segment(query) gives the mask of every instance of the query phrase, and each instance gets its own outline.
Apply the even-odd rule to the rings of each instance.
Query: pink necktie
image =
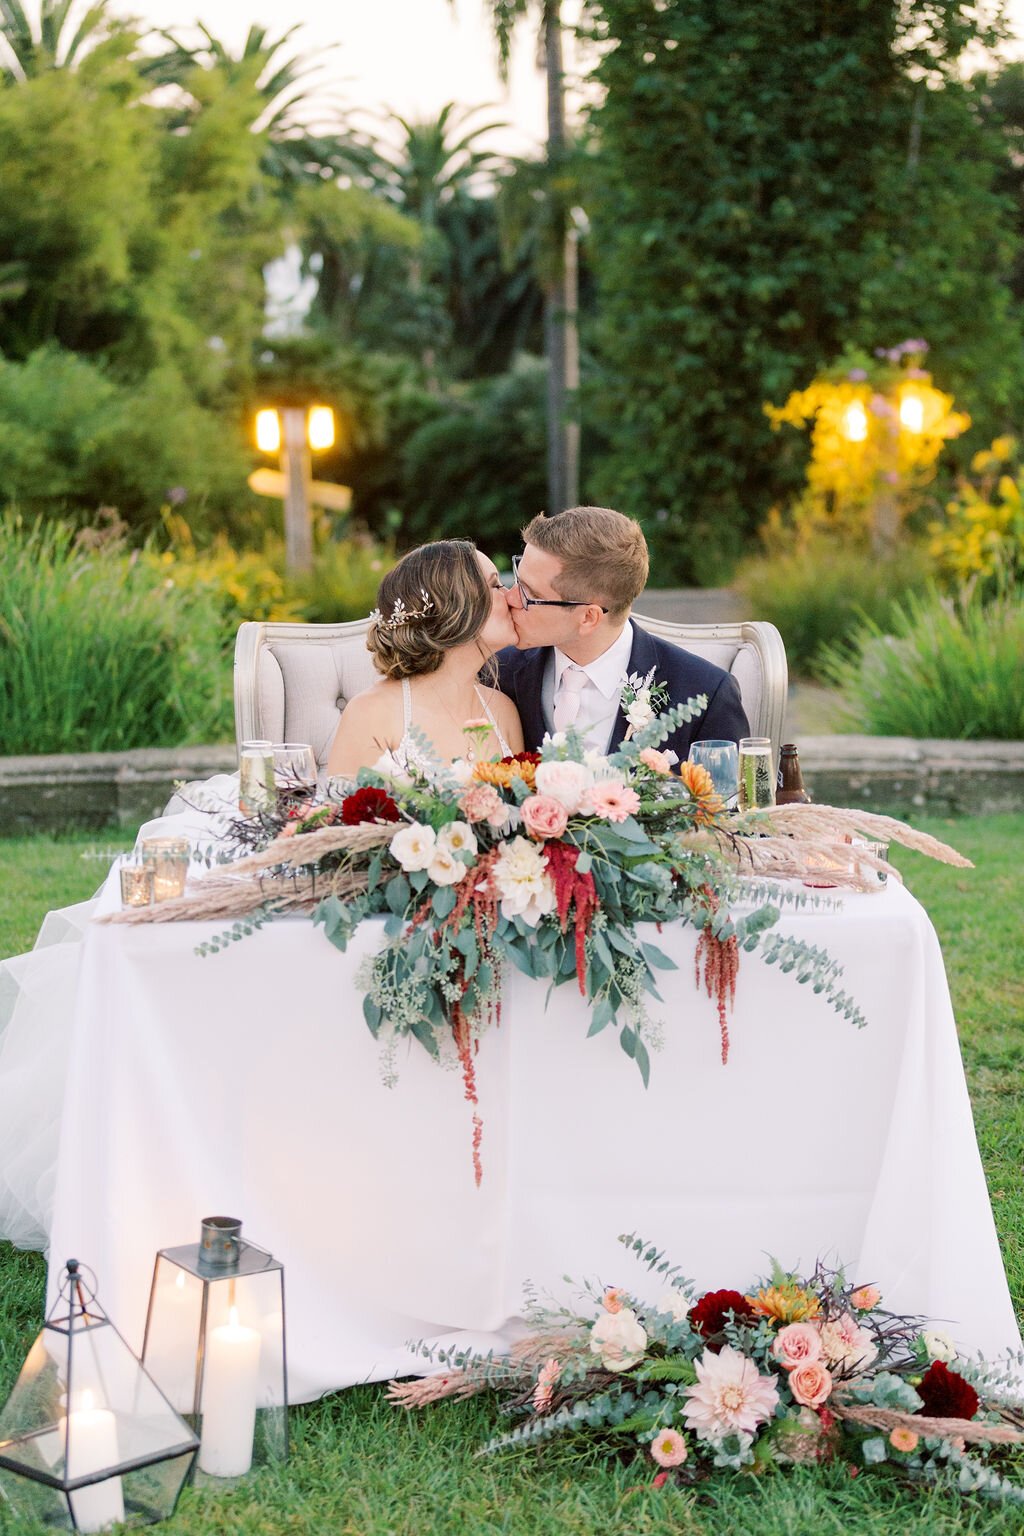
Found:
[[[586,674],[580,669],[574,666],[568,666],[562,673],[554,708],[553,720],[556,731],[564,731],[575,724],[579,716],[581,704],[581,692],[588,682]]]

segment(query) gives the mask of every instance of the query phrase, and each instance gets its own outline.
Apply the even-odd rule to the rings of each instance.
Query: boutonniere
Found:
[[[634,731],[644,729],[668,704],[668,689],[665,682],[654,682],[656,669],[652,668],[648,675],[632,674],[627,677],[620,694],[620,703],[628,723],[625,740],[629,739]]]

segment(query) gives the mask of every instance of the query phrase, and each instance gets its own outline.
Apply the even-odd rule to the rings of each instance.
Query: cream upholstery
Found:
[[[311,742],[321,767],[325,762],[346,701],[377,678],[364,641],[369,619],[337,624],[243,623],[236,640],[234,690],[237,740],[262,739]],[[635,621],[653,634],[706,658],[732,673],[739,686],[753,735],[771,736],[776,764],[779,759],[788,677],[785,649],[777,628],[766,622],[742,622],[707,625],[675,624],[634,614]]]

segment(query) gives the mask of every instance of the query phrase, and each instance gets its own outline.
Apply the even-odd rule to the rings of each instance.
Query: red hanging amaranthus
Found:
[[[723,940],[713,933],[710,926],[704,926],[698,938],[695,955],[695,981],[699,989],[701,982],[701,964],[703,959],[705,988],[708,996],[716,1001],[721,1037],[721,1057],[723,1066],[727,1064],[730,1044],[726,1012],[734,1004],[736,981],[739,965],[739,946],[735,933]],[[710,918],[717,912],[719,901],[717,895],[708,885],[702,889]]]
[[[586,996],[585,976],[586,972],[585,941],[594,915],[599,907],[595,883],[591,873],[580,874],[576,867],[581,850],[574,845],[563,841],[549,840],[545,846],[546,864],[554,886],[559,920],[562,933],[566,933],[570,908],[575,906],[575,942],[576,972],[581,995]]]
[[[450,914],[436,925],[435,936],[439,939],[447,931],[457,935],[470,908],[481,961],[485,961],[496,969],[498,961],[492,946],[492,936],[497,923],[499,897],[493,883],[492,874],[499,850],[495,847],[483,855],[469,870],[458,886],[456,902]],[[475,1182],[478,1188],[482,1180],[481,1146],[483,1129],[475,1076],[473,1031],[459,1000],[451,1005],[450,1024],[462,1072],[465,1099],[473,1108],[472,1154]],[[459,954],[453,978],[463,997],[472,979],[466,977],[464,957]],[[414,912],[410,927],[418,926],[433,914],[432,896],[428,896]],[[495,1023],[500,1023],[500,998],[493,1007]]]

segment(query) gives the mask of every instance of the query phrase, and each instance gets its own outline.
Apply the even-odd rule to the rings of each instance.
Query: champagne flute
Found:
[[[775,783],[772,765],[771,738],[742,738],[738,745],[739,787],[739,807],[741,811],[766,808],[774,805]]]
[[[703,767],[710,774],[715,790],[727,807],[735,805],[738,791],[738,750],[736,742],[722,739],[697,740],[691,744],[688,756],[690,762]]]
[[[239,763],[239,812],[247,818],[272,811],[276,803],[273,747],[269,740],[256,739],[241,742]]]

